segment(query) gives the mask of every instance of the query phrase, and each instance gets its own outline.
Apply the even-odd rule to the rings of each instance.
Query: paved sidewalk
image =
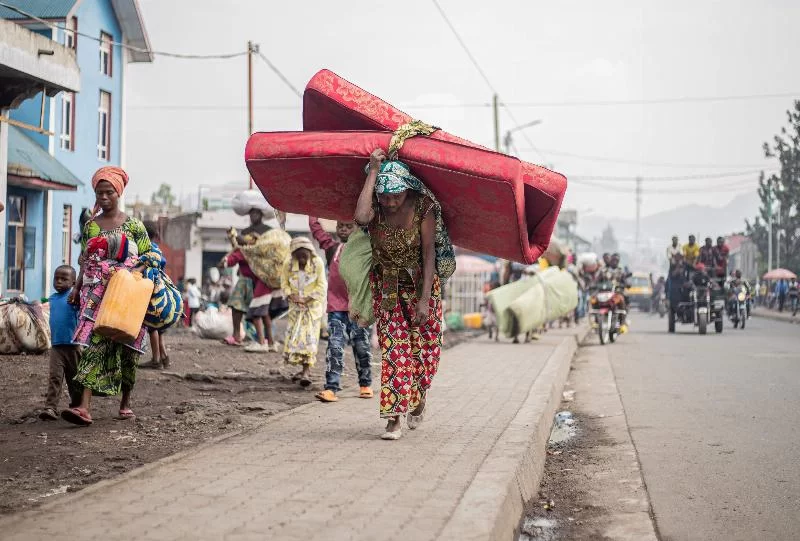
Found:
[[[800,316],[794,317],[792,316],[791,311],[787,311],[781,312],[763,307],[757,307],[751,314],[755,316],[773,320],[791,323],[800,323]]]
[[[575,332],[552,333],[531,344],[494,343],[482,338],[446,351],[430,395],[425,425],[413,432],[404,428],[403,438],[395,443],[378,440],[385,424],[378,419],[376,399],[369,401],[346,395],[336,404],[311,404],[275,417],[264,426],[100,484],[41,508],[0,520],[4,541],[69,539],[92,540],[302,540],[397,539],[418,541],[450,538],[463,527],[449,523],[453,514],[470,517],[473,500],[490,505],[493,495],[471,485],[477,474],[487,475],[491,485],[499,470],[479,471],[485,462],[493,467],[512,456],[525,461],[521,447],[532,447],[530,431],[549,432],[548,394],[560,391],[570,360],[546,361],[574,353]],[[522,468],[514,462],[510,480]],[[507,502],[500,498],[494,505],[499,508]],[[508,517],[515,524],[519,517]]]

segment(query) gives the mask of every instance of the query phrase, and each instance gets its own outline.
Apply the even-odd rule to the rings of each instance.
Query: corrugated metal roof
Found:
[[[3,0],[4,3],[11,5],[27,13],[43,19],[65,19],[76,3],[77,0]],[[9,8],[0,7],[0,18],[22,20],[29,18]]]
[[[19,177],[39,179],[71,187],[77,187],[83,184],[73,173],[41,147],[18,127],[9,124],[8,139],[8,174]]]

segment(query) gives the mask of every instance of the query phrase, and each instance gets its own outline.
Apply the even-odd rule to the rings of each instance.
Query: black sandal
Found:
[[[149,369],[160,370],[164,368],[162,361],[156,361],[155,359],[151,359],[148,363],[138,365],[138,368],[145,369]]]

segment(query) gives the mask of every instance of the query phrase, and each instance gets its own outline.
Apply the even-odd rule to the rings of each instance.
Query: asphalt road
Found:
[[[607,347],[632,438],[637,450],[661,540],[666,541],[691,540],[800,540],[800,404],[800,328],[786,323],[755,318],[748,321],[746,331],[734,330],[727,320],[723,335],[700,336],[692,326],[679,326],[675,335],[667,334],[667,320],[634,312],[631,332]]]

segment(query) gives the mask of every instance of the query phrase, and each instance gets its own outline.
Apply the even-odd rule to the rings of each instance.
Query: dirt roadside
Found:
[[[14,513],[127,471],[197,445],[224,433],[257,427],[274,414],[314,401],[314,395],[324,384],[326,342],[321,342],[318,360],[313,370],[314,385],[304,390],[290,379],[297,369],[285,364],[280,353],[247,354],[243,349],[200,338],[185,330],[173,330],[165,336],[171,365],[168,371],[138,370],[132,406],[137,416],[136,421],[115,421],[119,398],[94,398],[93,405],[94,425],[85,429],[60,421],[40,421],[36,415],[43,406],[49,355],[0,356],[0,515]],[[346,351],[345,370],[342,381],[345,395],[358,392],[352,351]],[[447,333],[446,347],[451,347],[469,338],[465,333]],[[377,382],[380,368],[378,355],[373,358],[373,380]],[[66,407],[67,397],[63,395],[60,406]]]
[[[520,529],[519,541],[600,541],[607,540],[656,541],[657,537],[650,515],[650,506],[635,449],[629,435],[627,423],[605,346],[584,344],[574,360],[548,447],[545,467],[538,498],[528,504]]]

